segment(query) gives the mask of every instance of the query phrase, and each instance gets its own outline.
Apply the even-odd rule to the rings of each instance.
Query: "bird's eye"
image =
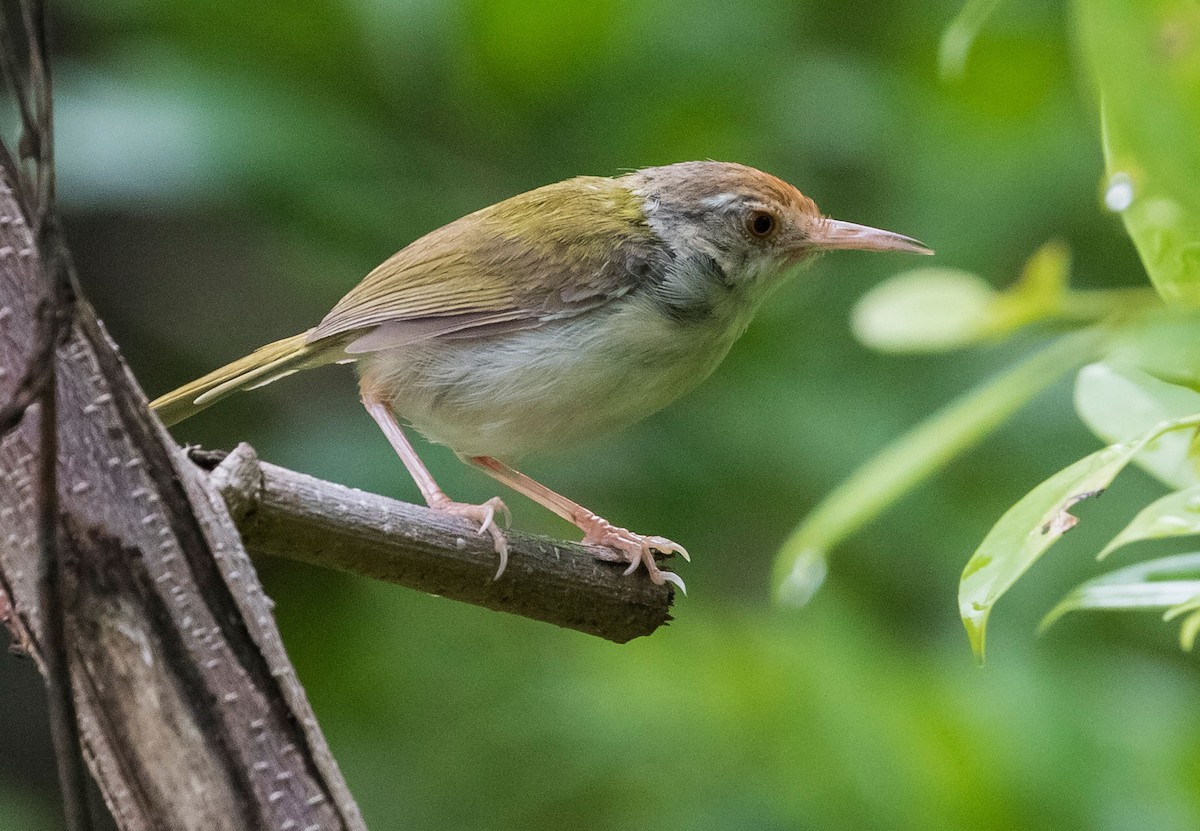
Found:
[[[761,238],[765,238],[769,236],[774,232],[777,223],[775,218],[770,212],[759,210],[751,213],[748,218],[747,223],[747,229],[751,235]]]

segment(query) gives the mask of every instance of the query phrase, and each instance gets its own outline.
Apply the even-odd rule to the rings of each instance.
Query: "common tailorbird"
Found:
[[[537,450],[574,444],[651,415],[702,381],[723,359],[760,304],[794,267],[817,253],[837,249],[933,253],[910,237],[822,216],[813,201],[783,180],[744,165],[707,161],[652,167],[612,178],[583,176],[538,188],[462,217],[414,241],[370,272],[314,329],[270,344],[158,399],[152,405],[168,425],[181,421],[236,390],[256,388],[296,371],[332,363],[357,363],[362,401],[401,459],[431,508],[464,517],[492,536],[499,559],[498,579],[506,568],[507,544],[495,516],[508,510],[497,496],[477,506],[453,501],[440,489],[404,434],[402,422],[582,529],[585,541],[605,547],[632,572],[643,563],[654,583],[684,584],[676,574],[659,569],[654,552],[687,554],[683,547],[662,537],[635,535],[516,471],[506,463]]]

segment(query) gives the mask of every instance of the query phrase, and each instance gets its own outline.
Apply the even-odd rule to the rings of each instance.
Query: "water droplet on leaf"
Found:
[[[1110,177],[1104,196],[1105,205],[1110,211],[1121,212],[1129,208],[1133,201],[1134,195],[1134,189],[1132,180],[1127,173],[1117,172]]]
[[[780,587],[780,601],[798,607],[806,605],[823,583],[827,573],[827,567],[824,550],[810,548],[804,550],[797,558],[791,571]]]

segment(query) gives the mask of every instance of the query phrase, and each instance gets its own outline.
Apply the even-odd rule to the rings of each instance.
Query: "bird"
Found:
[[[825,217],[810,198],[780,178],[740,163],[693,161],[639,169],[612,177],[580,176],[530,190],[459,218],[413,241],[368,273],[313,329],[271,343],[157,399],[150,405],[169,427],[236,391],[254,389],[302,370],[334,363],[356,364],[361,401],[411,475],[430,509],[462,517],[491,538],[499,560],[495,580],[505,572],[509,547],[497,519],[510,513],[499,496],[476,505],[454,501],[442,491],[406,436],[406,426],[578,527],[604,558],[626,564],[627,576],[643,566],[654,583],[686,588],[678,573],[660,568],[655,555],[688,554],[684,547],[664,537],[629,532],[510,466],[533,452],[570,447],[644,419],[695,387],[717,367],[771,293],[817,254],[840,249],[931,254],[933,250],[905,235]]]

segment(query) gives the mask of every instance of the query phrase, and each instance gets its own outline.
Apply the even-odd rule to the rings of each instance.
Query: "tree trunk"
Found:
[[[57,349],[59,526],[68,654],[84,755],[122,831],[360,829],[365,828],[285,653],[266,599],[223,501],[147,410],[145,397],[85,301],[81,297],[67,340]],[[0,611],[10,605],[7,623],[16,642],[41,663],[36,581],[38,551],[36,519],[38,408],[34,405],[17,428],[0,442]],[[48,284],[29,227],[8,184],[0,184],[0,403],[9,399],[26,367],[40,298]]]

